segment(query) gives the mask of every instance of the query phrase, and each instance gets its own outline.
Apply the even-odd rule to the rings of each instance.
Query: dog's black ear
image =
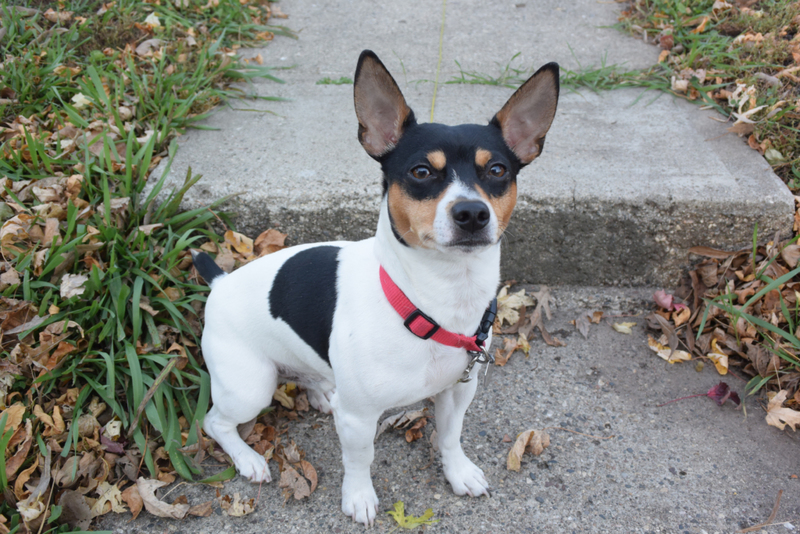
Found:
[[[378,158],[390,152],[396,145],[408,125],[416,123],[413,112],[408,106],[397,84],[378,57],[371,50],[364,50],[360,55],[355,75],[354,90],[355,109],[359,124],[358,138],[365,150],[374,158]]]
[[[541,154],[545,139],[556,112],[559,93],[559,65],[553,62],[543,66],[518,89],[495,116],[490,123],[499,127],[506,143],[525,166]]]

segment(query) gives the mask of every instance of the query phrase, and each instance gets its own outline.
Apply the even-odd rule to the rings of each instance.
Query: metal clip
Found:
[[[488,369],[489,365],[494,364],[494,357],[487,352],[483,347],[480,351],[467,351],[472,357],[465,370],[461,378],[456,383],[466,383],[473,379],[469,375],[476,364],[488,364],[484,376],[484,383],[487,383]]]

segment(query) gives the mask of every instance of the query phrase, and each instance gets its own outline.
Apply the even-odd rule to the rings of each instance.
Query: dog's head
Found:
[[[551,62],[540,69],[517,90],[487,125],[468,124],[453,126],[431,123],[418,124],[395,81],[375,54],[365,49],[360,56],[354,82],[355,108],[359,123],[358,139],[368,154],[381,163],[384,176],[384,194],[388,196],[388,210],[393,232],[400,242],[410,247],[446,250],[474,251],[497,243],[505,230],[516,202],[516,178],[519,170],[539,156],[556,111],[559,89],[558,65]]]

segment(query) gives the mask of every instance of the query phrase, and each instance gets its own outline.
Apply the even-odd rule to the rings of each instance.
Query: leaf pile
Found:
[[[774,411],[785,410],[788,420],[792,420],[789,410],[800,415],[800,317],[800,248],[796,238],[783,242],[778,237],[763,246],[757,245],[754,233],[754,247],[734,252],[727,252],[704,247],[693,247],[690,252],[703,258],[688,274],[673,296],[661,291],[654,296],[659,309],[647,317],[648,327],[661,332],[661,341],[650,338],[650,347],[669,363],[682,360],[695,359],[712,363],[721,375],[730,373],[749,380],[746,389],[750,395],[762,389],[781,393],[780,403],[770,408]]]
[[[539,330],[543,340],[550,346],[564,346],[563,342],[552,336],[545,327],[544,318],[551,319],[550,305],[555,302],[547,286],[541,286],[539,290],[529,295],[522,289],[514,293],[509,293],[510,284],[502,287],[497,296],[498,310],[497,315],[493,328],[493,334],[498,335],[516,334],[517,338],[511,337],[503,338],[504,347],[495,349],[495,363],[499,366],[504,366],[516,350],[522,350],[527,357],[530,350],[530,341],[536,337],[535,329]],[[533,308],[529,315],[528,311],[529,307]]]
[[[210,401],[210,383],[198,348],[206,289],[191,265],[190,246],[212,251],[227,270],[283,247],[284,235],[273,229],[252,240],[230,229],[219,237],[211,223],[229,227],[228,216],[215,210],[224,200],[182,214],[178,209],[185,192],[201,178],[189,172],[183,185],[156,204],[176,149],[175,137],[223,99],[244,94],[229,84],[262,76],[276,80],[258,58],[247,64],[235,54],[241,44],[269,39],[285,30],[264,25],[275,12],[266,0],[85,3],[79,0],[54,3],[47,10],[0,5],[0,320],[0,533],[88,529],[93,518],[110,512],[154,510],[171,518],[211,513],[209,502],[193,507],[183,499],[164,504],[154,495],[159,486],[180,478],[203,478],[207,457],[229,463],[199,431]],[[162,159],[168,164],[161,178],[146,188],[149,174]],[[231,469],[204,480],[214,484],[235,474]]]
[[[664,88],[677,95],[713,107],[733,121],[729,131],[746,139],[749,146],[764,155],[775,171],[794,189],[800,188],[800,137],[797,130],[800,125],[800,104],[797,97],[800,77],[800,3],[787,0],[756,2],[752,0],[708,0],[693,2],[678,0],[632,0],[620,17],[621,25],[634,35],[661,48],[658,64],[669,72],[669,86]]]

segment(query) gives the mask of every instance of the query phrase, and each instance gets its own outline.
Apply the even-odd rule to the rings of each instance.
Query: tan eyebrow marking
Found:
[[[441,170],[445,168],[446,162],[446,158],[444,153],[440,150],[436,150],[427,154],[427,159],[436,170]]]
[[[488,162],[491,158],[492,155],[490,151],[485,149],[479,148],[476,151],[475,158],[476,164],[480,167],[485,167]]]

